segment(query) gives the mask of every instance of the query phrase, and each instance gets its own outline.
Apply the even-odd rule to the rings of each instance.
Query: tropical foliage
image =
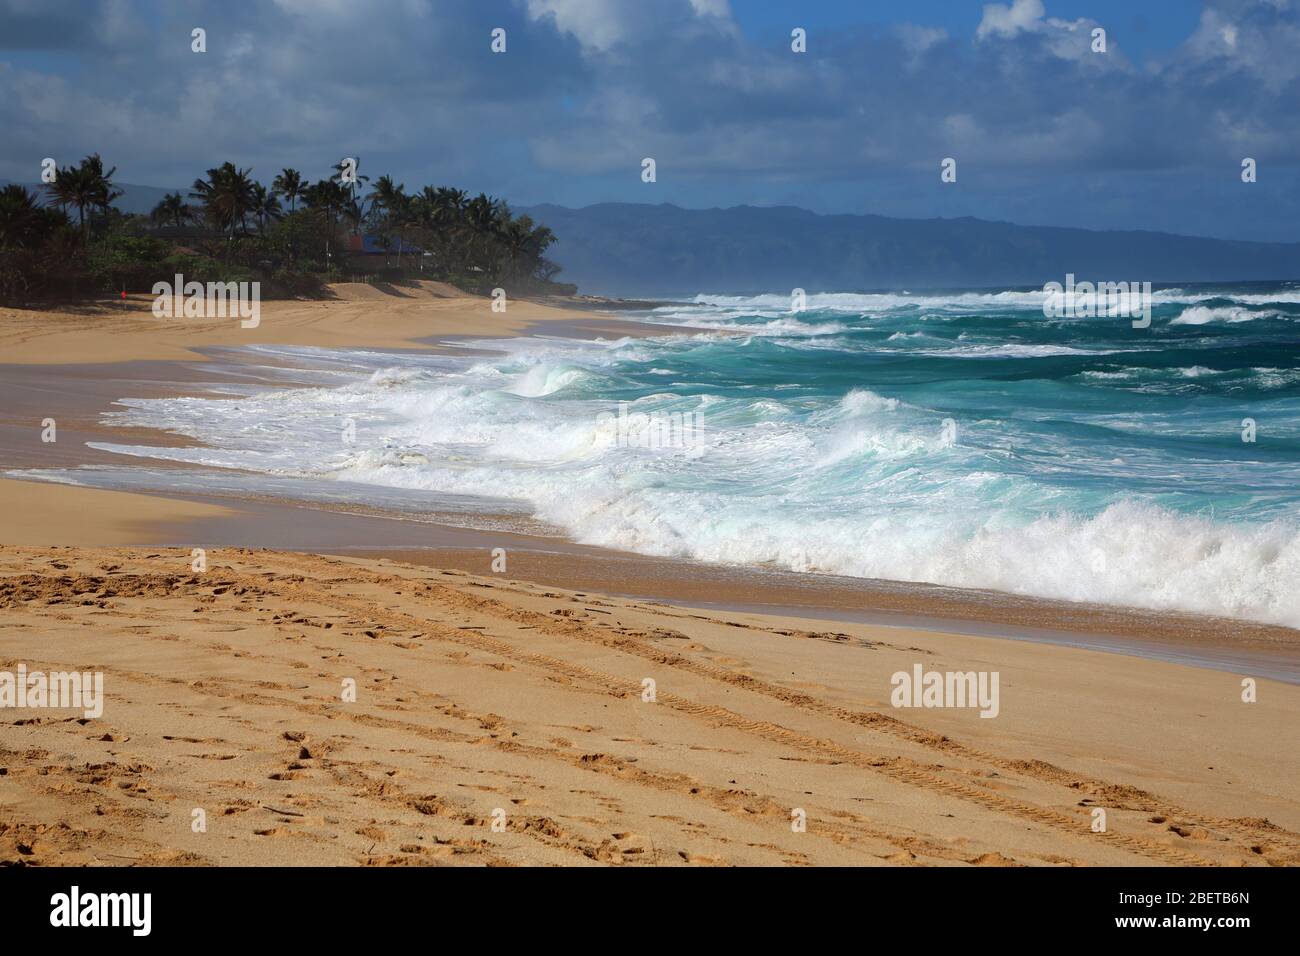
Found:
[[[0,301],[19,301],[28,296],[41,294],[62,278],[66,278],[75,252],[82,244],[65,211],[39,203],[39,199],[21,185],[11,184],[0,190]]]
[[[81,161],[80,165],[57,170],[55,181],[46,187],[52,202],[66,211],[70,206],[77,210],[79,227],[84,240],[89,224],[88,215],[105,214],[114,199],[120,196],[121,192],[113,187],[111,180],[117,168],[105,172],[99,154],[92,154]]]
[[[112,205],[122,192],[112,183],[116,172],[93,153],[74,166],[63,167],[39,195],[17,184],[0,189],[0,302],[17,303],[55,295],[72,296],[109,291],[147,291],[151,283],[180,271],[197,280],[261,279],[265,294],[310,295],[328,282],[343,280],[398,282],[421,278],[438,279],[481,292],[500,285],[515,293],[573,291],[553,281],[560,268],[544,255],[557,240],[551,230],[526,216],[515,216],[503,200],[484,194],[473,196],[455,187],[427,185],[410,191],[391,176],[362,174],[359,162],[336,164],[315,182],[295,168],[282,168],[266,186],[255,179],[252,170],[227,161],[195,179],[188,193],[168,192],[147,217],[123,214]]]

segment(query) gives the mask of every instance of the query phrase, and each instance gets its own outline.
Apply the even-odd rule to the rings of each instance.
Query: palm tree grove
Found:
[[[551,230],[525,215],[515,216],[503,200],[446,186],[426,186],[411,192],[387,174],[371,179],[354,159],[338,162],[324,178],[313,181],[295,168],[281,169],[267,185],[253,178],[252,170],[227,162],[207,170],[185,193],[169,192],[147,216],[124,213],[112,204],[122,194],[112,182],[116,172],[94,153],[75,165],[60,168],[38,192],[16,183],[0,188],[0,303],[12,305],[109,293],[148,292],[154,283],[181,275],[200,282],[261,281],[264,297],[321,295],[330,281],[398,283],[422,279],[446,281],[468,291],[483,292],[500,286],[513,294],[572,294],[576,287],[554,281],[561,268],[544,255],[556,239]]]

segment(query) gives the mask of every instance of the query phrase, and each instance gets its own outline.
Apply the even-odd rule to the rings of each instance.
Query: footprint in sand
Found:
[[[685,851],[678,851],[678,856],[685,861],[688,865],[697,866],[711,866],[715,867],[724,865],[722,860],[718,857],[708,855],[692,853]]]

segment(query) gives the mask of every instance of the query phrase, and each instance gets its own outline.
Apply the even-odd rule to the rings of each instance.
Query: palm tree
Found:
[[[277,220],[283,217],[283,212],[279,200],[274,192],[270,191],[260,183],[254,183],[252,189],[252,204],[249,212],[257,218],[259,232],[264,230],[269,220]]]
[[[274,179],[272,185],[273,193],[283,196],[291,204],[290,213],[296,211],[296,199],[303,195],[306,186],[299,171],[292,168],[284,168]]]
[[[403,235],[403,230],[411,223],[413,206],[412,199],[404,193],[404,184],[395,184],[390,176],[384,175],[377,180],[369,197],[372,210],[379,208],[385,212],[385,230],[396,235],[398,242],[398,265],[401,266]]]
[[[101,157],[96,153],[84,158],[78,166],[65,168],[57,171],[55,181],[47,185],[46,189],[55,203],[65,210],[69,206],[75,206],[78,211],[79,228],[84,241],[87,235],[89,223],[87,211],[93,212],[97,210],[105,215],[112,201],[121,196],[121,191],[115,189],[111,180],[116,171],[116,167],[105,173]]]
[[[557,240],[549,227],[534,224],[530,216],[525,215],[507,221],[500,231],[500,238],[506,254],[507,272],[512,279],[533,278],[543,261],[543,252]]]
[[[464,214],[471,238],[470,249],[472,255],[476,247],[478,252],[480,268],[487,272],[490,267],[489,250],[492,242],[498,237],[503,222],[509,218],[508,208],[499,200],[481,193],[466,204]]]
[[[372,204],[372,208],[377,207],[391,213],[407,199],[404,192],[404,184],[396,184],[390,175],[383,175],[376,181],[368,198]]]
[[[0,300],[16,302],[30,292],[52,287],[65,277],[76,280],[80,274],[79,253],[84,247],[79,234],[71,225],[66,212],[51,205],[42,205],[38,196],[17,183],[0,188]]]
[[[348,183],[343,183],[344,161],[337,162],[333,167],[335,171],[331,178],[333,182],[343,185],[348,195],[350,206],[343,209],[347,218],[353,222],[353,235],[359,234],[361,223],[365,220],[366,212],[363,201],[359,201],[357,197],[357,187],[362,183],[369,183],[370,177],[359,174],[360,158],[355,158],[354,163],[354,170],[357,174]]]
[[[321,182],[304,185],[299,195],[304,201],[307,208],[312,209],[317,209],[321,207],[322,203],[322,198]]]
[[[184,202],[184,197],[178,192],[166,193],[168,194],[152,210],[150,216],[155,223],[170,223],[178,228],[194,217],[194,208]]]
[[[443,267],[448,272],[462,271],[467,257],[467,245],[472,232],[466,220],[466,209],[468,202],[468,194],[461,190],[448,187],[424,186],[419,195],[417,211],[422,225],[435,245],[440,248]]]
[[[319,181],[303,190],[302,196],[309,206],[324,213],[331,226],[335,225],[340,214],[348,202],[348,193],[338,182],[330,179]]]
[[[352,235],[359,236],[367,215],[364,210],[364,203],[353,197],[349,197],[344,200],[342,208],[342,218],[350,223]]]
[[[69,206],[74,205],[74,196],[79,190],[77,167],[68,167],[62,170],[56,170],[54,181],[44,186],[50,201],[66,213]]]
[[[23,186],[18,184],[9,184],[0,190],[0,247],[20,247],[26,245],[30,238],[38,218],[40,208],[34,196]]]
[[[228,228],[233,239],[237,225],[247,231],[246,217],[253,211],[254,202],[253,181],[248,177],[249,169],[237,169],[232,163],[226,162],[222,166],[207,170],[207,179],[196,179],[193,185],[192,197],[200,200],[210,221],[219,226],[223,232]]]
[[[426,185],[413,198],[417,212],[422,222],[427,225],[432,224],[434,215],[437,205],[437,191],[434,187]]]
[[[122,191],[115,188],[111,178],[116,172],[116,167],[105,173],[101,157],[96,153],[83,159],[82,166],[85,175],[93,185],[92,207],[99,210],[102,215],[106,215],[112,202],[122,195]]]
[[[469,199],[468,193],[459,189],[448,187],[439,187],[435,192],[440,221],[448,226],[459,224],[463,218]]]

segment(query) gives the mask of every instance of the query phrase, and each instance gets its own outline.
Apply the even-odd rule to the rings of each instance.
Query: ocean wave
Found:
[[[868,389],[862,388],[853,388],[838,402],[838,411],[842,416],[855,417],[865,414],[872,414],[882,411],[895,411],[902,405],[898,399],[884,397]]]
[[[1138,349],[1089,349],[1072,346],[1030,343],[1002,343],[1000,344],[974,344],[938,349],[917,350],[928,356],[939,356],[961,358],[1034,358],[1072,355],[1077,356],[1091,355],[1096,356],[1142,351]]]
[[[1004,517],[991,512],[980,526],[959,530],[946,521],[876,515],[866,521],[847,515],[812,517],[775,511],[746,514],[719,501],[702,501],[669,495],[651,505],[643,496],[600,502],[590,514],[579,513],[572,504],[556,515],[585,543],[667,556],[683,556],[729,564],[773,565],[792,570],[997,590],[1030,596],[1162,610],[1180,610],[1300,626],[1300,594],[1293,585],[1300,577],[1300,533],[1294,525],[1233,526],[1135,504],[1116,504],[1094,517],[1068,515],[1045,517],[1009,528]]]
[[[676,319],[679,325],[713,331],[730,330],[757,336],[822,336],[842,333],[849,327],[839,322],[815,322],[801,321],[793,313],[780,317],[769,314],[744,313],[746,318],[763,318],[763,322],[736,322],[732,318],[678,313],[655,318],[657,322],[667,318]]]
[[[1177,513],[1149,504],[1121,501],[1092,516],[1069,513],[1032,516],[1012,504],[1024,489],[1008,495],[1006,476],[987,470],[953,468],[936,481],[936,437],[905,428],[828,428],[817,435],[784,431],[725,437],[705,454],[719,454],[717,475],[753,476],[746,490],[711,487],[686,470],[664,481],[665,457],[628,455],[597,440],[595,423],[574,423],[567,434],[551,426],[491,443],[483,455],[456,462],[408,447],[359,449],[334,461],[284,472],[413,491],[492,496],[530,502],[536,517],[562,528],[580,543],[659,556],[999,591],[1060,600],[1204,613],[1300,627],[1300,529],[1293,523],[1243,524]],[[815,483],[865,459],[877,466],[915,463],[858,492],[830,497]],[[205,451],[95,443],[94,447],[126,454],[230,467],[224,455]],[[860,392],[843,402],[842,419],[894,412],[898,407],[872,393]],[[778,475],[758,467],[760,462],[798,459],[797,466]]]
[[[1201,325],[1213,322],[1237,323],[1269,318],[1275,318],[1279,314],[1275,311],[1250,309],[1239,306],[1222,306],[1218,307],[1200,306],[1192,306],[1183,311],[1179,316],[1171,320],[1170,325]]]
[[[584,380],[588,375],[584,370],[571,367],[555,367],[544,364],[537,364],[527,370],[505,391],[523,397],[539,397],[553,394]]]
[[[941,294],[881,293],[825,293],[807,294],[805,303],[808,310],[863,314],[882,313],[903,309],[994,310],[1041,310],[1052,294],[1041,289]],[[1300,290],[1283,290],[1267,293],[1216,291],[1190,292],[1181,287],[1152,291],[1152,305],[1194,304],[1221,300],[1241,305],[1300,304]],[[792,298],[789,293],[774,293],[749,296],[731,296],[700,293],[690,302],[708,309],[694,315],[722,314],[743,315],[753,311],[771,315],[790,314]],[[1058,297],[1059,303],[1079,309],[1089,305],[1094,312],[1110,303],[1104,294],[1076,294],[1068,296],[1061,292]],[[1132,307],[1142,305],[1138,294],[1130,293],[1117,299],[1125,315]],[[1095,283],[1126,280],[1103,277],[1085,277]],[[667,313],[682,307],[674,306],[662,310]]]
[[[869,317],[861,334],[843,314],[773,315],[745,323],[736,310],[752,308],[755,296],[687,307],[717,313],[689,333],[602,342],[546,338],[483,340],[458,356],[334,351],[295,359],[330,369],[329,384],[216,398],[124,399],[108,421],[192,437],[195,447],[96,442],[91,447],[137,458],[166,459],[257,474],[273,494],[279,479],[341,484],[349,496],[372,488],[376,501],[452,494],[507,500],[585,544],[726,563],[980,588],[1051,598],[1226,615],[1300,626],[1299,472],[1284,453],[1299,428],[1293,396],[1300,374],[1285,343],[1254,344],[1256,332],[1229,319],[1212,334],[1136,335],[1123,324],[1029,322],[1017,315],[996,337],[970,317],[973,309],[1042,300],[1042,293],[868,296],[877,316],[900,303],[930,303],[905,315]],[[635,415],[699,415],[698,445],[688,454],[619,444],[613,419],[623,403]],[[925,320],[956,300],[960,339],[927,334]],[[864,296],[810,297],[816,308],[861,310]],[[1181,312],[1248,308],[1221,295]],[[1259,417],[1258,444],[1241,443],[1238,422]],[[1043,359],[1069,357],[1067,362],[954,362],[947,359]]]
[[[1137,367],[1113,370],[1085,370],[1077,376],[1086,381],[1124,386],[1129,384],[1140,385],[1151,390],[1212,390],[1226,395],[1248,390],[1269,391],[1284,389],[1300,384],[1300,369],[1291,369],[1268,367],[1254,367],[1242,369],[1219,369],[1195,365],[1184,367]]]

